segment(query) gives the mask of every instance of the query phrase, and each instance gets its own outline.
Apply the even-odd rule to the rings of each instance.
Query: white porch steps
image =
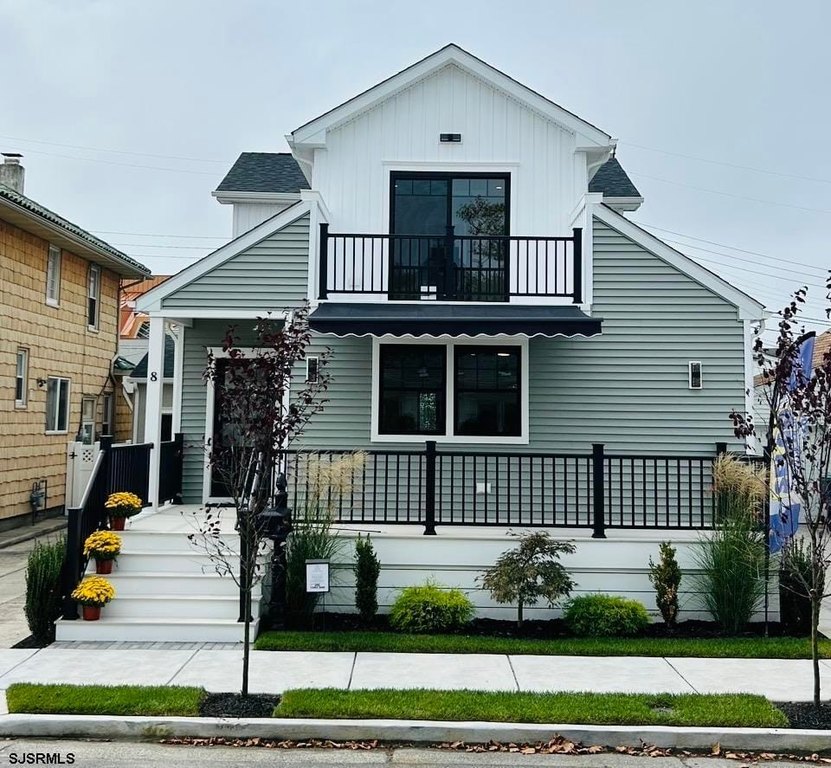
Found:
[[[232,578],[219,576],[207,554],[189,541],[187,535],[194,530],[186,516],[177,509],[144,516],[128,523],[128,529],[122,533],[122,551],[109,578],[116,591],[116,598],[102,609],[99,621],[57,621],[56,640],[63,641],[222,642],[243,642],[244,625],[237,621],[239,614],[239,589]],[[258,584],[253,591],[251,638],[256,638],[262,604],[261,589]],[[223,540],[238,549],[238,536],[231,530],[223,530]],[[94,573],[94,562],[89,570]]]

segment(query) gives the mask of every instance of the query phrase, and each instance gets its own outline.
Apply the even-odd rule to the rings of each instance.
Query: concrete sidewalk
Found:
[[[488,690],[493,691],[576,691],[662,693],[756,693],[775,701],[810,700],[813,689],[810,660],[731,659],[498,655],[279,652],[251,651],[252,692],[277,693],[296,687],[330,687],[344,689],[411,688]],[[193,685],[217,692],[236,691],[240,686],[242,650],[188,649],[80,649],[46,648],[38,650],[0,649],[0,691],[15,682],[94,684]],[[821,661],[824,691],[831,689],[831,660]]]

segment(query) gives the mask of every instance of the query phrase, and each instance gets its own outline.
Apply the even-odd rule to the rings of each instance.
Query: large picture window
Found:
[[[446,367],[446,347],[437,345],[383,345],[380,349],[380,398],[379,433],[409,435],[417,434],[438,435],[445,433]]]
[[[527,378],[523,358],[524,344],[479,344],[450,342],[443,344],[413,344],[381,343],[376,346],[377,369],[374,424],[374,439],[392,439],[395,435],[414,440],[421,436],[438,436],[450,441],[470,442],[489,441],[527,442]]]
[[[456,346],[454,350],[455,416],[454,433],[458,435],[493,436],[519,436],[521,432],[520,351],[514,347]]]

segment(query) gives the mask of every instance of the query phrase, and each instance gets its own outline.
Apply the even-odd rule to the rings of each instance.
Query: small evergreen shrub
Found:
[[[681,579],[681,571],[676,559],[676,551],[670,542],[661,542],[659,550],[659,559],[656,564],[650,556],[649,565],[650,570],[649,578],[656,592],[656,604],[667,626],[671,627],[675,625],[679,609],[678,598]]]
[[[630,637],[639,635],[646,629],[650,622],[649,614],[644,606],[638,601],[606,594],[591,594],[572,599],[566,606],[564,617],[566,624],[574,635],[585,637]]]
[[[356,583],[355,596],[355,604],[361,619],[365,623],[370,623],[377,613],[377,593],[378,579],[381,567],[368,534],[365,538],[358,536],[355,546],[355,556],[354,571]]]
[[[474,614],[474,606],[464,593],[455,588],[445,589],[432,582],[403,589],[394,602],[390,615],[390,623],[393,628],[403,632],[424,633],[445,632],[459,629],[469,622]]]
[[[29,629],[36,641],[40,643],[50,643],[54,638],[54,622],[60,614],[61,598],[61,574],[65,553],[65,539],[62,537],[53,541],[45,542],[36,542],[28,557],[25,579],[26,587],[25,613]]]

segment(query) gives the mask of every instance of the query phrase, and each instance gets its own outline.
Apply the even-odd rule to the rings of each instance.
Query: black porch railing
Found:
[[[582,229],[574,229],[571,237],[539,237],[488,235],[455,235],[452,226],[445,235],[353,234],[329,233],[328,224],[321,224],[319,250],[319,299],[345,294],[383,295],[392,300],[434,300],[507,302],[512,297],[552,297],[569,299],[574,303],[582,302]]]
[[[148,505],[150,462],[153,456],[153,443],[113,445],[111,437],[102,437],[98,454],[80,506],[67,508],[67,540],[62,576],[63,618],[69,620],[77,619],[77,605],[70,595],[87,568],[87,559],[83,553],[83,543],[92,532],[106,527],[107,516],[104,504],[109,494],[118,491],[133,492]],[[182,434],[177,434],[172,441],[161,443],[159,455],[160,475],[158,502],[180,500],[182,483]]]
[[[603,444],[594,444],[592,453],[568,454],[508,452],[438,451],[434,441],[428,441],[423,450],[368,450],[362,467],[350,469],[343,493],[332,492],[325,480],[317,485],[314,478],[327,476],[326,469],[352,453],[347,451],[290,451],[287,455],[289,505],[300,512],[311,503],[329,509],[339,523],[351,524],[424,524],[426,534],[434,534],[437,526],[499,526],[588,528],[596,538],[603,538],[607,529],[698,530],[713,528],[713,464],[722,444],[712,456],[607,455]]]

